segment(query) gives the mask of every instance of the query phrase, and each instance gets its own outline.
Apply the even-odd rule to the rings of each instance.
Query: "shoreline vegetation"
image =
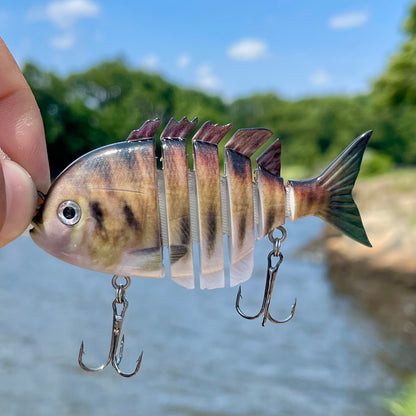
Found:
[[[148,119],[161,118],[161,130],[171,117],[192,119],[198,117],[200,124],[210,119],[213,123],[224,124],[232,122],[233,130],[250,127],[262,127],[270,129],[274,134],[273,139],[280,138],[282,145],[282,166],[302,167],[296,174],[319,171],[338,155],[352,140],[369,129],[374,131],[366,152],[364,168],[367,174],[379,174],[401,165],[416,165],[416,149],[414,145],[416,130],[414,119],[416,105],[416,2],[411,3],[408,17],[403,26],[403,43],[391,57],[382,74],[370,84],[368,93],[357,95],[334,95],[303,98],[292,100],[280,96],[275,92],[260,92],[228,102],[221,97],[171,83],[159,74],[141,71],[121,59],[114,59],[100,63],[84,71],[63,76],[41,68],[29,62],[23,67],[23,73],[32,89],[40,109],[44,123],[52,176],[56,175],[77,157],[95,148],[118,141],[123,141],[133,129],[137,129]],[[156,150],[160,155],[160,142]]]
[[[410,353],[406,350],[401,353],[400,369],[395,369],[402,374],[403,383],[394,396],[385,400],[385,406],[394,416],[416,415],[416,361],[413,356],[416,342],[416,168],[407,168],[374,177],[358,180],[354,197],[360,210],[363,222],[373,247],[369,248],[356,243],[328,225],[324,233],[324,244],[328,267],[328,275],[336,290],[353,298],[357,305],[374,318],[378,326],[388,339],[402,339],[410,348]]]
[[[416,177],[416,169],[407,168],[370,178],[358,180],[354,196],[360,211],[364,224],[373,247],[368,248],[353,241],[332,228],[327,227],[325,244],[330,277],[337,289],[354,297],[381,323],[389,335],[398,336],[416,347]]]
[[[279,137],[282,144],[282,176],[286,179],[305,179],[320,173],[354,138],[370,129],[374,131],[364,158],[354,195],[373,248],[364,247],[329,226],[319,240],[309,243],[304,251],[317,250],[326,252],[329,278],[335,291],[351,297],[356,305],[370,315],[392,343],[402,339],[409,349],[399,353],[391,370],[403,376],[403,387],[394,398],[385,399],[385,406],[395,415],[415,414],[416,359],[413,354],[416,343],[416,151],[415,143],[416,131],[416,2],[412,0],[403,29],[403,42],[389,60],[383,73],[369,85],[368,93],[354,96],[323,96],[289,100],[270,92],[258,93],[229,102],[219,97],[171,83],[158,74],[142,72],[119,59],[103,62],[82,72],[62,76],[27,62],[22,71],[32,89],[40,109],[44,123],[52,176],[59,174],[65,167],[79,156],[101,146],[123,140],[146,120],[160,117],[162,128],[170,118],[198,117],[200,124],[207,120],[220,124],[233,123],[233,130],[249,127],[264,127],[274,131],[273,140]],[[160,143],[156,143],[156,151],[160,156]],[[412,166],[398,170],[397,166]]]
[[[326,225],[321,235],[302,249],[300,254],[325,256],[328,268],[328,276],[335,291],[352,299],[357,308],[361,309],[375,321],[378,328],[389,341],[399,339],[403,341],[405,346],[396,351],[400,358],[392,369],[404,380],[394,396],[384,399],[384,406],[394,415],[401,416],[416,415],[416,361],[414,354],[416,343],[416,169],[412,167],[399,169],[380,175],[363,178],[361,173],[354,189],[353,194],[360,211],[363,223],[373,247],[369,248],[355,242],[330,225]],[[391,358],[385,356],[379,358],[388,364]]]
[[[378,322],[381,330],[392,340],[401,339],[414,348],[416,344],[416,196],[415,192],[416,176],[415,118],[416,106],[416,2],[412,1],[403,28],[403,42],[389,60],[383,73],[370,84],[367,94],[352,96],[324,96],[290,100],[283,98],[272,92],[259,93],[227,102],[220,97],[173,84],[158,74],[144,72],[130,66],[121,59],[103,62],[84,71],[63,77],[28,62],[22,70],[31,87],[40,108],[45,127],[52,177],[56,175],[77,157],[97,147],[124,140],[131,130],[139,128],[144,121],[159,117],[163,128],[170,118],[198,117],[200,124],[207,120],[220,124],[233,123],[233,130],[249,127],[266,127],[274,132],[273,140],[279,136],[282,144],[282,176],[286,179],[306,179],[319,173],[357,136],[370,129],[375,131],[365,153],[361,171],[354,194],[373,248],[367,248],[347,238],[328,226],[325,237],[317,242],[326,248],[328,272],[335,290],[350,296]],[[400,365],[404,375],[415,375],[416,364],[413,354],[402,354]],[[401,415],[401,398],[388,399],[392,413]],[[156,151],[160,156],[160,143],[156,142]],[[414,384],[410,384],[406,391],[414,391]],[[317,241],[307,245],[315,250]],[[405,400],[404,410],[412,398]],[[412,166],[398,170],[397,166]]]
[[[158,74],[141,71],[120,59],[100,63],[84,71],[63,77],[28,62],[24,67],[23,72],[32,89],[40,109],[45,127],[52,177],[56,175],[77,157],[95,148],[125,139],[131,130],[136,129],[147,119],[161,118],[161,128],[172,118],[199,117],[200,124],[207,120],[220,124],[233,123],[233,130],[248,127],[266,127],[274,132],[273,140],[279,137],[282,144],[282,176],[286,179],[306,179],[320,172],[357,136],[370,129],[374,131],[365,153],[356,193],[358,205],[373,248],[369,249],[338,235],[332,230],[328,232],[327,248],[330,272],[340,290],[352,293],[382,321],[390,322],[391,332],[416,344],[416,308],[413,299],[416,290],[415,273],[415,210],[416,122],[416,2],[412,0],[403,28],[403,42],[389,60],[383,73],[371,83],[367,94],[352,96],[323,96],[289,100],[268,91],[226,102],[223,98],[173,84]],[[160,142],[156,141],[156,153],[160,156]],[[411,169],[394,169],[398,166],[412,166]],[[224,139],[219,150],[222,157]],[[188,155],[193,154],[189,146]]]

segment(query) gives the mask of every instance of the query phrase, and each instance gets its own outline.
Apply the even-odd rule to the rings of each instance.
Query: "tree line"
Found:
[[[139,127],[145,120],[159,117],[162,121],[162,126],[172,117],[179,119],[186,115],[189,119],[196,117],[202,122],[206,120],[221,124],[232,122],[235,128],[250,127],[267,127],[282,141],[282,164],[301,166],[303,172],[315,171],[334,157],[354,138],[366,130],[373,129],[374,133],[369,145],[368,160],[365,165],[368,173],[376,173],[387,170],[396,165],[416,165],[415,127],[416,99],[416,3],[411,6],[409,16],[404,24],[405,40],[396,54],[392,56],[385,71],[372,85],[371,93],[354,96],[334,96],[314,97],[297,100],[287,100],[273,93],[256,94],[227,103],[221,97],[208,95],[200,91],[177,86],[158,75],[131,68],[121,59],[103,62],[83,72],[61,77],[52,72],[43,70],[31,62],[24,66],[23,72],[33,91],[40,108],[44,122],[52,174],[56,175],[76,157],[94,148],[125,139],[131,130]]]

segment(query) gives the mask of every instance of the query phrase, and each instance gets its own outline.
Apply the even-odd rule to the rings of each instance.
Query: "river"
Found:
[[[237,287],[208,291],[197,290],[189,291],[166,279],[133,279],[127,294],[129,306],[123,330],[126,334],[124,357],[119,367],[128,372],[133,368],[140,351],[144,350],[142,368],[136,377],[125,379],[117,375],[111,366],[99,374],[83,372],[76,362],[81,339],[85,342],[85,362],[92,366],[101,364],[107,358],[110,341],[114,293],[109,276],[83,270],[55,259],[42,251],[26,235],[0,250],[0,414],[5,415],[237,415],[291,415],[378,416],[388,414],[383,400],[392,395],[400,382],[398,340],[386,339],[375,323],[352,300],[336,292],[329,281],[324,256],[297,256],[299,248],[321,233],[322,221],[310,218],[288,224],[288,237],[282,247],[285,259],[280,269],[271,308],[274,317],[283,318],[289,313],[293,298],[298,298],[295,318],[284,326],[269,323],[263,329],[260,320],[247,321],[238,316],[234,308]],[[266,259],[271,244],[266,239],[256,244],[254,277],[243,284],[241,306],[249,314],[259,309],[263,290]]]

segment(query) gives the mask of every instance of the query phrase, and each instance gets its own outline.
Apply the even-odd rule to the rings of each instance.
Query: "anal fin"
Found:
[[[234,263],[230,264],[230,286],[233,287],[242,283],[248,280],[251,276],[253,271],[254,263],[254,251],[251,251],[243,257]]]

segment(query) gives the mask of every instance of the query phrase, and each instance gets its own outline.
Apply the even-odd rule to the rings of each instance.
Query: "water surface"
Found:
[[[77,357],[81,339],[85,342],[85,362],[94,367],[107,358],[111,333],[113,290],[110,276],[83,270],[55,259],[42,251],[27,237],[22,237],[0,251],[0,414],[15,415],[255,415],[384,415],[383,399],[393,393],[399,381],[395,372],[394,349],[399,340],[385,340],[371,320],[354,305],[352,300],[336,294],[327,279],[324,259],[295,256],[297,250],[320,233],[322,223],[315,219],[305,219],[288,225],[288,237],[282,248],[286,258],[280,270],[271,309],[275,318],[283,318],[289,313],[293,299],[297,297],[298,305],[294,319],[286,325],[267,324],[263,329],[260,320],[249,321],[239,317],[234,308],[237,287],[208,291],[189,291],[166,279],[133,279],[127,294],[129,305],[124,327],[126,337],[124,358],[120,366],[125,371],[132,370],[139,352],[144,349],[142,368],[137,377],[125,379],[117,375],[111,367],[99,374],[86,373],[78,367]],[[241,305],[247,313],[255,313],[259,308],[263,291],[266,260],[270,245],[267,239],[256,244],[255,276],[242,286],[243,297]]]

